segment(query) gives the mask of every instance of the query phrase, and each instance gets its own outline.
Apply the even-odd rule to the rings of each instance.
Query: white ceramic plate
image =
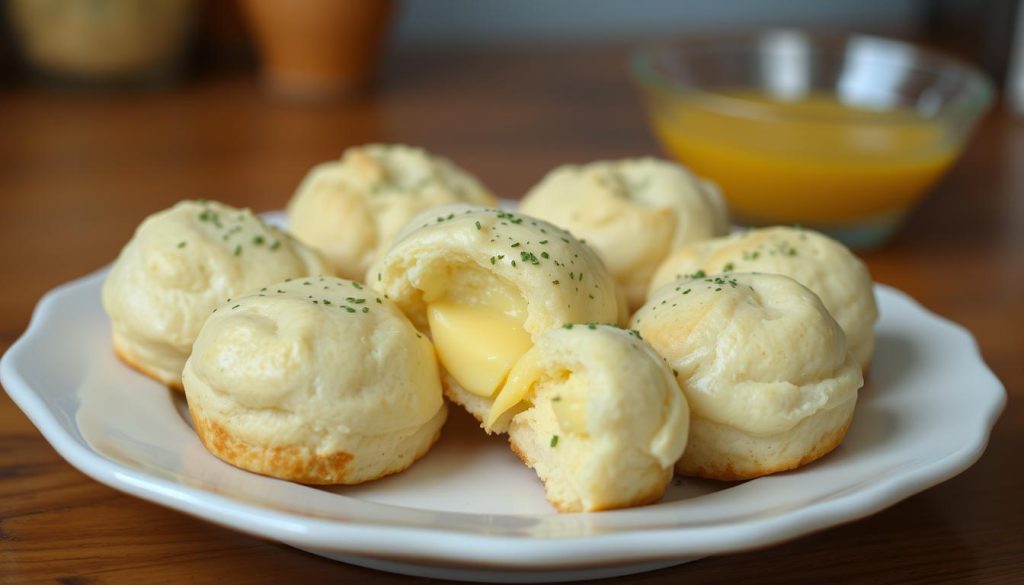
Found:
[[[9,394],[62,456],[87,475],[116,489],[219,524],[355,564],[415,575],[462,579],[518,581],[586,579],[630,573],[779,542],[868,515],[962,472],[983,453],[991,427],[1005,403],[1005,390],[983,362],[968,331],[931,313],[892,287],[876,287],[881,310],[876,356],[850,432],[841,447],[822,460],[800,470],[737,484],[677,480],[660,504],[636,509],[590,514],[556,514],[547,504],[537,478],[514,457],[500,438],[488,438],[456,408],[439,444],[426,458],[402,474],[358,487],[320,489],[262,477],[229,466],[206,452],[192,431],[181,397],[119,363],[111,351],[109,323],[99,304],[104,270],[57,288],[39,302],[28,330],[0,361],[0,379]]]

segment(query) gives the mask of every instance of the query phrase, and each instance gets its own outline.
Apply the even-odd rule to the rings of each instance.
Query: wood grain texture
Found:
[[[262,210],[281,208],[310,165],[337,156],[344,147],[369,141],[396,141],[422,145],[449,156],[478,175],[502,196],[517,197],[555,164],[629,155],[659,154],[625,72],[623,51],[575,49],[483,54],[401,54],[392,59],[379,92],[353,103],[301,107],[268,100],[250,77],[201,79],[174,93],[107,96],[50,94],[27,88],[0,93],[0,283],[0,349],[6,349],[25,328],[36,300],[49,288],[110,262],[142,217],[185,197],[209,197]],[[984,357],[1007,386],[1011,398],[984,457],[966,473],[872,517],[765,550],[706,560],[627,579],[622,582],[897,583],[1024,583],[1024,468],[1020,464],[1024,435],[1024,125],[998,111],[985,120],[967,154],[916,213],[893,245],[865,257],[876,279],[906,291],[932,310],[968,327],[978,338]],[[121,494],[88,479],[61,460],[5,395],[0,396],[0,582],[120,583],[288,582],[405,583],[421,581],[340,564],[232,532]]]

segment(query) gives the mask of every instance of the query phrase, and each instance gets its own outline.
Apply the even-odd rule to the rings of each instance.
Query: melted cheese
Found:
[[[465,390],[483,397],[490,397],[500,387],[515,364],[532,347],[532,339],[523,327],[526,312],[522,300],[496,287],[489,289],[476,289],[460,298],[449,295],[428,305],[427,316],[434,344],[440,360],[445,368]]]
[[[485,422],[485,428],[491,428],[496,420],[507,411],[524,400],[531,391],[541,372],[536,352],[531,352],[520,359],[508,375],[507,381],[501,391],[496,397]]]
[[[587,435],[585,396],[587,392],[587,382],[583,374],[567,372],[548,380],[541,381],[542,377],[549,378],[541,367],[538,353],[534,351],[523,356],[509,373],[505,385],[497,395],[485,421],[485,428],[490,428],[501,416],[521,403],[531,401],[538,384],[551,385],[543,392],[550,397],[552,409],[562,432]]]
[[[557,392],[552,398],[551,405],[562,432],[584,435],[588,434],[586,419],[586,403],[583,398],[587,391],[587,382],[582,374],[574,373],[569,375],[565,382],[558,387]]]

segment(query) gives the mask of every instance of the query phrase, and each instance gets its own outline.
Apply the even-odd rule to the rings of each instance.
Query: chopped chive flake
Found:
[[[364,287],[357,282],[352,282],[353,287],[357,289],[358,290],[360,290]]]
[[[269,246],[270,251],[271,250],[275,250],[279,248],[280,246],[280,241],[276,240]]]
[[[550,441],[550,447],[555,448],[553,447],[557,447],[559,440],[559,436],[557,435],[553,435]]]
[[[369,308],[364,306],[362,309],[363,314],[364,313],[368,313],[369,312]]]
[[[545,245],[550,241],[546,239],[544,240],[542,240],[538,243],[541,245]]]
[[[183,241],[182,241],[177,244],[177,248],[184,248],[187,244],[187,242]]]
[[[553,279],[552,284],[557,285],[561,284],[559,280],[554,280]]]
[[[509,247],[515,248],[520,246],[521,244],[518,242],[511,244],[511,246]]]
[[[236,245],[235,249],[234,250],[234,255],[236,256],[240,256],[242,249],[241,245]]]
[[[253,238],[252,243],[255,245],[259,246],[265,243],[265,239],[261,236],[258,235]]]
[[[481,230],[482,228],[481,223],[478,221],[476,221],[475,224],[477,230]]]
[[[239,308],[240,306],[241,305],[237,304],[232,307],[232,310],[235,309]]]

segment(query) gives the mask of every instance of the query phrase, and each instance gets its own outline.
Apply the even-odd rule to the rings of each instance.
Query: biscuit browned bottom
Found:
[[[114,341],[113,347],[115,355],[124,363],[132,368],[148,377],[157,381],[171,389],[180,392],[184,395],[184,389],[179,378],[178,382],[166,380],[148,368],[131,359]]]
[[[659,502],[667,488],[667,483],[653,486],[650,491],[639,495],[631,500],[610,505],[602,505],[586,510],[590,512],[596,512],[650,505]],[[552,498],[547,496],[548,501],[561,513],[581,512],[580,508]],[[527,466],[534,470],[534,465],[515,441],[510,438],[509,442],[513,453]],[[546,487],[546,481],[538,477]]]
[[[821,438],[812,449],[798,458],[754,468],[746,467],[742,470],[729,463],[717,465],[704,465],[690,464],[682,459],[676,465],[676,472],[681,475],[724,481],[741,481],[781,472],[793,470],[808,464],[828,454],[840,445],[846,434],[852,421],[853,416],[851,412],[844,422],[829,434]]]
[[[352,478],[350,468],[354,458],[351,454],[341,451],[325,454],[317,454],[314,450],[304,446],[271,447],[252,445],[231,435],[223,425],[200,416],[190,406],[189,410],[199,438],[208,451],[222,460],[236,467],[259,474],[310,485],[357,484],[387,476],[405,470],[425,455],[440,437],[440,426],[433,434],[432,438],[421,446],[410,459],[385,468],[373,477]]]

